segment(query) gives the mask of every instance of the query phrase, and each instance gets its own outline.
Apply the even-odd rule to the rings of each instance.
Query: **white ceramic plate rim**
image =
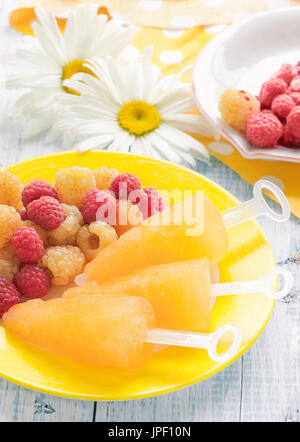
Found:
[[[235,32],[263,16],[268,17],[288,13],[299,16],[299,24],[300,22],[300,7],[296,8],[287,8],[268,11],[250,17],[238,23],[232,25],[211,40],[202,50],[196,60],[193,71],[192,80],[192,88],[195,102],[200,111],[210,122],[225,139],[235,146],[242,156],[248,159],[266,159],[276,161],[282,161],[300,163],[300,149],[294,149],[281,146],[267,149],[262,149],[256,148],[250,145],[242,134],[227,125],[222,125],[216,120],[214,116],[207,112],[204,100],[201,94],[202,85],[201,80],[201,71],[210,69],[210,65],[208,61],[211,61],[214,54],[225,41]]]

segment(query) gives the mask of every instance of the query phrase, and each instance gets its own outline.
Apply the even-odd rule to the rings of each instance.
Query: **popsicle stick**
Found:
[[[267,296],[273,299],[280,299],[289,294],[294,284],[294,279],[290,271],[282,268],[277,268],[262,278],[255,280],[213,284],[211,286],[211,297],[231,295],[240,295],[254,293],[263,293]],[[274,281],[274,277],[281,277],[283,280],[281,289],[277,291],[275,288]]]
[[[279,187],[267,180],[263,179],[255,183],[253,192],[254,194],[254,198],[228,210],[223,212],[223,217],[224,225],[228,228],[241,223],[252,218],[262,215],[268,216],[270,218],[275,221],[284,222],[289,219],[291,212],[289,203],[286,197]],[[263,189],[270,191],[277,200],[281,207],[281,212],[279,213],[275,212],[268,204],[263,195]]]
[[[237,327],[228,323],[213,333],[200,333],[181,331],[158,329],[153,329],[148,332],[146,342],[158,344],[206,349],[210,358],[217,362],[225,362],[233,358],[238,351],[242,342],[242,331]],[[231,345],[227,351],[221,354],[217,352],[217,347],[220,340],[224,334],[231,331],[234,335]]]

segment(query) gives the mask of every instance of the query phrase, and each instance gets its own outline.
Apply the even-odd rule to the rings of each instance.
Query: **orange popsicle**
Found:
[[[89,283],[85,285],[67,290],[63,296],[68,297],[81,295],[98,294],[118,296],[133,296],[144,297],[152,304],[155,314],[157,327],[161,328],[183,330],[189,330],[199,332],[205,332],[210,331],[211,326],[210,321],[210,267],[207,259],[202,259],[198,260],[186,261],[175,263],[165,264],[147,267],[124,277],[115,279],[99,285],[95,283]]]
[[[146,299],[134,297],[90,296],[78,296],[74,297],[54,299],[46,301],[39,299],[32,300],[13,306],[3,317],[6,328],[28,343],[55,354],[85,363],[134,371],[140,369],[150,358],[152,351],[152,344],[145,344],[147,330],[153,328],[154,319],[152,306]]]
[[[202,194],[196,193],[195,195],[172,207],[168,213],[157,214],[147,220],[143,224],[132,229],[124,234],[116,241],[101,251],[94,260],[87,264],[85,271],[86,281],[96,281],[100,283],[129,274],[137,270],[153,265],[203,258],[205,257],[212,262],[219,262],[225,255],[227,248],[227,237],[221,213],[209,199]],[[183,211],[185,216],[180,224],[173,222],[167,225],[164,221],[169,212],[171,220],[178,220]],[[201,206],[203,219],[194,219],[195,208]],[[187,234],[192,230],[198,231],[197,223],[201,224],[198,234]]]

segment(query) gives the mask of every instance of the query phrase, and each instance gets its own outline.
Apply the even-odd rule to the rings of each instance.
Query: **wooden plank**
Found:
[[[4,380],[0,380],[0,422],[85,422],[93,420],[94,402],[75,400],[60,398],[32,391],[18,386]]]
[[[299,386],[299,379],[297,379],[297,373],[300,369],[299,361],[296,361],[294,353],[295,349],[291,340],[292,333],[293,321],[289,306],[281,303],[278,303],[265,332],[262,338],[248,351],[244,357],[242,408],[241,419],[244,421],[299,421],[300,393]]]
[[[271,318],[262,336],[254,346],[244,355],[243,380],[243,390],[241,419],[245,421],[299,421],[300,395],[300,348],[299,267],[294,258],[300,249],[299,220],[293,217],[289,223],[280,225],[267,220],[260,220],[274,249],[277,262],[293,272],[295,279],[295,285],[289,298],[283,302],[277,302]]]
[[[162,396],[141,400],[122,402],[97,402],[97,408],[96,421],[101,422],[136,422],[140,421],[147,422],[155,422],[159,421],[168,422],[217,422],[215,421],[233,422],[239,420],[241,389],[241,371],[242,361],[241,359],[213,377],[194,386],[169,394]]]

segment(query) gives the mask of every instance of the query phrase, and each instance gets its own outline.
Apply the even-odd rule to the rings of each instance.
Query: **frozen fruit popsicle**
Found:
[[[154,314],[150,303],[146,299],[137,297],[121,297],[94,295],[86,296],[82,295],[44,301],[39,299],[16,305],[9,310],[3,317],[4,323],[7,329],[29,343],[46,351],[84,363],[133,371],[138,371],[146,365],[152,355],[153,343],[201,348],[206,348],[211,359],[219,362],[223,362],[233,357],[239,348],[242,338],[240,329],[231,325],[227,325],[213,333],[207,334],[158,329],[154,328]],[[218,342],[229,331],[233,332],[234,337],[229,340],[229,348],[223,353],[219,354],[217,350]]]
[[[137,370],[141,367],[150,359],[152,352],[152,344],[145,344],[147,330],[154,327],[154,316],[152,307],[146,299],[134,297],[90,296],[78,296],[71,298],[61,298],[44,301],[40,299],[31,300],[21,304],[19,309],[11,308],[3,318],[6,328],[28,343],[55,354],[85,363],[109,367],[121,368],[131,371]]]
[[[227,234],[225,229],[259,215],[266,215],[277,221],[286,221],[290,215],[289,203],[280,189],[274,184],[266,180],[259,180],[254,187],[254,199],[228,210],[222,214],[208,198],[198,193],[178,204],[170,208],[170,220],[176,220],[184,212],[185,216],[181,224],[165,224],[165,211],[146,220],[143,224],[132,229],[99,253],[95,259],[86,266],[83,278],[78,279],[78,284],[94,280],[100,283],[114,279],[117,275],[121,277],[148,266],[173,262],[204,258],[205,257],[212,262],[219,262],[224,256],[227,250]],[[283,211],[279,214],[269,207],[262,194],[263,188],[272,193],[278,199]],[[199,222],[200,229],[198,234],[188,235],[187,231],[198,225],[194,215],[196,213],[195,208],[201,206],[203,211],[202,218]]]
[[[203,259],[151,266],[123,277],[114,279],[102,284],[92,283],[70,289],[63,293],[65,297],[84,295],[99,294],[117,296],[136,296],[143,297],[149,300],[154,309],[156,320],[156,325],[161,328],[180,330],[188,330],[198,332],[208,332],[211,328],[211,315],[210,302],[213,297],[228,295],[238,295],[254,293],[263,293],[273,299],[278,299],[287,295],[293,286],[293,278],[290,272],[282,268],[275,269],[262,278],[255,280],[215,284],[211,283],[209,260]],[[277,291],[275,281],[276,276],[281,278],[281,288]]]
[[[143,297],[149,300],[153,307],[155,312],[157,326],[161,328],[184,330],[190,330],[198,332],[206,332],[211,330],[210,311],[210,266],[207,259],[194,260],[151,266],[145,268],[120,278],[115,279],[99,285],[92,283],[67,290],[64,295],[65,297],[74,296],[80,294],[91,294],[100,293],[105,295],[124,296],[136,296]]]

